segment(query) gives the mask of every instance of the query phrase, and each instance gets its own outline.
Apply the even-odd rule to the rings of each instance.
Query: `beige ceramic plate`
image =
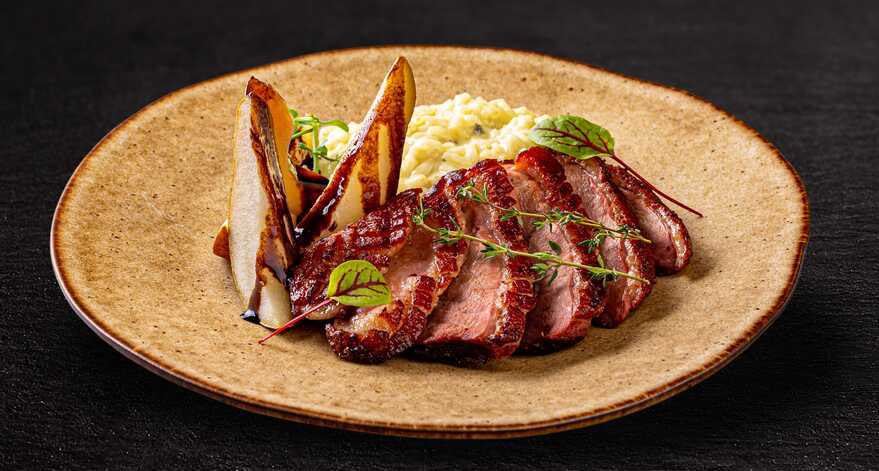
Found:
[[[637,411],[690,387],[720,369],[760,335],[784,307],[797,278],[808,234],[808,203],[799,177],[775,148],[749,127],[712,105],[688,94],[575,63],[525,52],[447,47],[393,47],[339,51],[311,55],[225,76],[177,91],[151,104],[115,128],[87,155],[72,177],[58,205],[52,229],[52,256],[58,280],[73,309],[97,334],[134,361],[176,383],[238,407],[291,420],[378,433],[452,438],[532,435],[585,426]],[[237,318],[241,308],[225,261],[211,255],[212,234],[224,218],[235,108],[250,74],[270,82],[299,110],[350,120],[360,120],[391,61],[400,53],[408,57],[415,71],[419,103],[437,103],[463,91],[488,98],[504,97],[510,104],[549,114],[572,113],[602,124],[615,135],[619,153],[651,180],[705,213],[702,220],[681,212],[693,236],[695,255],[690,266],[678,276],[661,278],[653,293],[632,318],[616,330],[594,329],[580,345],[545,357],[516,357],[477,371],[397,359],[376,367],[338,361],[316,327],[303,329],[260,347],[254,342],[267,331]]]

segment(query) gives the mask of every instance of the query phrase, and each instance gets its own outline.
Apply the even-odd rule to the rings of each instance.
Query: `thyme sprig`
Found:
[[[513,249],[497,242],[466,233],[456,223],[454,229],[442,227],[435,228],[427,224],[426,220],[430,213],[430,208],[424,208],[420,198],[418,211],[412,217],[412,221],[420,227],[437,235],[435,241],[444,244],[455,244],[462,240],[477,242],[484,246],[480,253],[486,258],[493,258],[501,255],[510,256],[520,256],[538,260],[531,268],[536,274],[538,280],[550,276],[550,283],[555,279],[559,268],[567,266],[587,271],[593,279],[599,280],[605,283],[621,277],[629,278],[646,284],[648,281],[637,276],[607,268],[604,264],[603,259],[599,257],[599,266],[592,266],[566,260],[560,256],[561,248],[554,241],[549,244],[554,253],[546,252],[527,252]]]
[[[337,127],[347,132],[349,131],[347,124],[340,120],[322,120],[317,117],[312,115],[302,116],[294,109],[288,109],[293,120],[294,128],[294,132],[291,139],[296,139],[306,135],[311,134],[312,147],[299,140],[297,148],[306,152],[312,157],[312,170],[321,175],[318,160],[324,160],[336,163],[339,159],[329,157],[327,147],[321,144],[319,138],[320,128],[330,126]]]
[[[538,213],[523,211],[513,207],[508,208],[499,206],[490,202],[486,185],[478,191],[473,181],[468,181],[457,190],[457,197],[488,205],[502,212],[501,220],[507,220],[519,217],[534,219],[530,222],[539,230],[547,226],[551,232],[553,225],[562,226],[569,223],[591,227],[597,229],[593,238],[578,244],[589,246],[593,245],[598,246],[606,237],[637,240],[647,243],[652,242],[643,236],[638,229],[623,225],[615,229],[608,227],[601,223],[576,212],[566,211],[555,208],[546,213]]]

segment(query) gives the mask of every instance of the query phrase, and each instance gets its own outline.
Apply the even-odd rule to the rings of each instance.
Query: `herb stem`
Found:
[[[300,116],[296,110],[289,109],[296,131],[292,135],[290,140],[299,138],[308,134],[312,134],[312,144],[310,147],[303,142],[299,142],[298,148],[307,152],[312,157],[312,170],[319,175],[322,175],[318,161],[321,159],[334,162],[340,160],[328,157],[326,147],[320,145],[319,134],[321,127],[331,126],[340,128],[348,133],[348,127],[343,121],[336,119],[335,120],[323,121],[317,117],[312,115],[306,116]]]
[[[312,126],[312,149],[317,149],[319,146],[319,137],[320,121],[316,121]],[[316,173],[320,174],[318,163],[319,159],[315,157],[315,152],[312,152],[312,168]]]
[[[262,345],[271,338],[288,330],[306,318],[310,314],[334,302],[335,301],[329,297],[301,314],[295,317],[268,335],[259,340],[257,343]]]
[[[629,230],[613,229],[594,220],[587,218],[576,212],[563,211],[559,210],[559,214],[571,220],[564,222],[559,221],[562,225],[568,222],[579,225],[590,227],[604,231],[613,238],[624,239],[633,239],[650,244],[652,241],[644,237],[636,230]],[[503,208],[493,204],[489,203],[494,208],[511,214],[543,220],[551,224],[555,221],[552,216],[545,214],[522,211],[515,208]]]
[[[593,277],[602,279],[624,277],[645,283],[649,282],[640,277],[600,266],[592,266],[566,260],[556,255],[546,252],[528,252],[515,250],[490,240],[471,235],[459,230],[438,229],[430,226],[423,221],[427,214],[422,210],[420,214],[416,215],[413,219],[420,227],[439,236],[439,242],[452,243],[461,239],[481,243],[487,247],[487,252],[493,255],[501,253],[511,256],[520,256],[540,260],[556,267],[561,266],[567,266],[588,271]]]
[[[514,217],[521,216],[535,219],[551,224],[556,223],[560,225],[571,223],[597,229],[604,235],[619,239],[634,239],[648,244],[653,242],[641,235],[639,230],[625,227],[613,229],[595,220],[588,218],[577,212],[554,209],[549,214],[524,211],[512,207],[506,208],[489,202],[486,187],[479,193],[473,193],[474,185],[470,182],[459,188],[458,196],[478,203],[485,204],[504,213],[505,217]]]

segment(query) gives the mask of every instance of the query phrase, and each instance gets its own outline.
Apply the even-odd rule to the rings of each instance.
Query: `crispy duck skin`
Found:
[[[686,267],[692,255],[692,248],[688,230],[679,216],[659,199],[656,194],[639,180],[635,178],[619,166],[608,166],[608,170],[613,182],[620,191],[638,221],[642,235],[651,240],[651,247],[655,262],[656,269],[659,274],[673,274]]]
[[[599,157],[580,161],[539,146],[521,152],[514,163],[485,160],[468,169],[447,173],[422,199],[429,214],[425,222],[431,227],[462,231],[519,251],[549,251],[551,241],[559,245],[563,259],[599,266],[599,254],[607,267],[649,280],[645,283],[622,277],[605,283],[594,279],[585,271],[563,266],[552,284],[535,280],[530,257],[484,256],[482,243],[463,240],[448,245],[438,241],[435,233],[415,225],[412,219],[422,195],[420,190],[406,190],[339,232],[316,241],[306,249],[288,281],[294,317],[323,302],[330,272],[340,263],[354,259],[370,260],[385,275],[393,300],[386,306],[358,308],[332,304],[308,316],[312,319],[333,319],[326,326],[326,335],[333,351],[344,360],[376,364],[405,351],[409,356],[473,368],[518,352],[529,354],[549,353],[577,342],[585,336],[590,324],[616,328],[651,292],[656,270],[669,274],[685,267],[692,253],[688,232],[681,219],[644,185],[617,167],[607,167]],[[544,214],[554,209],[579,213],[612,228],[637,227],[654,243],[607,237],[596,251],[579,244],[594,237],[596,229],[576,224],[537,229],[529,218],[504,218],[504,207]],[[486,187],[490,205],[459,198],[458,190],[469,181],[479,190]]]
[[[655,281],[655,271],[652,253],[645,242],[632,239],[621,239],[606,237],[600,248],[600,252],[606,265],[610,268],[637,276],[648,281],[647,283],[622,277],[607,283],[607,298],[605,310],[601,314],[593,319],[593,324],[604,327],[616,327],[635,309],[639,306],[650,292]],[[622,195],[613,183],[608,168],[600,158],[578,160],[558,154],[557,159],[563,166],[567,178],[583,202],[582,206],[586,216],[612,228],[627,227],[638,228],[638,221],[632,213]]]
[[[470,241],[466,246],[466,258],[458,276],[440,299],[417,343],[409,351],[414,357],[438,360],[460,366],[477,367],[492,359],[504,358],[512,354],[520,343],[524,330],[526,313],[534,307],[533,277],[530,258],[499,256],[488,259],[481,254],[482,244]],[[449,198],[463,216],[460,226],[464,231],[499,243],[515,250],[527,251],[528,246],[525,232],[515,218],[503,220],[501,211],[483,204]],[[454,195],[461,184],[471,181],[480,188],[486,185],[490,202],[500,207],[511,207],[517,204],[512,196],[513,188],[505,171],[497,161],[485,160],[468,170],[452,172],[444,178],[445,194]]]
[[[402,248],[394,253],[387,268],[383,271],[392,293],[392,303],[384,306],[356,309],[348,308],[337,318],[326,326],[326,336],[334,352],[343,359],[363,363],[378,363],[388,359],[411,346],[421,333],[426,323],[427,317],[435,307],[438,298],[457,276],[463,262],[467,247],[463,241],[453,244],[444,244],[434,241],[433,233],[415,225],[410,232]],[[441,182],[424,197],[424,207],[430,210],[426,223],[433,227],[456,228],[460,218]],[[417,207],[417,201],[412,203]]]
[[[545,278],[537,283],[537,300],[535,308],[527,315],[525,334],[517,352],[532,354],[539,354],[553,352],[577,342],[585,337],[592,319],[604,312],[606,292],[601,282],[596,280],[586,271],[564,266],[551,284],[549,278]],[[519,209],[529,212],[546,214],[553,209],[584,214],[581,200],[567,180],[562,166],[552,151],[542,147],[533,147],[520,153],[508,171],[518,192]],[[528,221],[524,226],[529,233],[530,251],[549,251],[548,241],[554,241],[561,249],[561,255],[564,259],[591,266],[597,266],[597,253],[579,244],[592,238],[596,232],[593,228],[576,224],[536,227]]]
[[[312,243],[304,252],[288,281],[288,286],[290,291],[292,315],[296,317],[324,301],[330,273],[339,264],[345,261],[355,259],[367,260],[381,270],[386,270],[390,263],[391,257],[402,249],[409,237],[414,226],[411,217],[417,207],[420,190],[410,190],[397,195],[384,206],[370,213],[341,231]],[[325,308],[314,312],[307,317],[311,319],[327,319],[335,317],[343,309],[338,304],[331,304]]]

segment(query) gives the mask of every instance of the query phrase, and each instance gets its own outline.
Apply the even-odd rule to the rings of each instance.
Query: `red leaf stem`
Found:
[[[325,300],[308,310],[292,319],[282,326],[257,342],[261,345],[268,340],[273,337],[290,329],[304,319],[313,312],[332,303],[334,299],[326,298]]]
[[[610,154],[611,158],[621,165],[625,170],[650,188],[651,190],[667,199],[682,208],[701,217],[704,217],[702,213],[673,198],[660,190],[639,174],[632,168],[623,161],[614,153]]]

